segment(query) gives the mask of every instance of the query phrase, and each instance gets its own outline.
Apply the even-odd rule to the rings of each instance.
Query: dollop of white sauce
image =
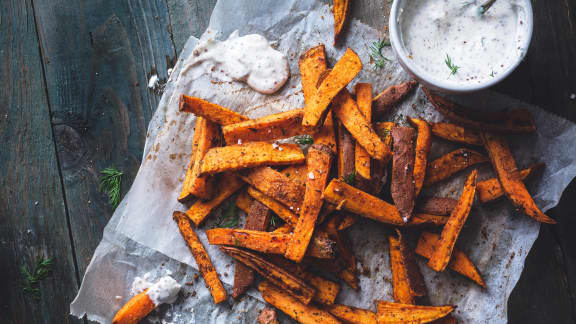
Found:
[[[436,79],[440,79],[453,84],[475,84],[482,83],[505,71],[527,50],[521,46],[528,29],[524,26],[525,15],[524,0],[497,0],[489,10],[480,15],[479,7],[485,2],[478,0],[405,0],[399,19],[402,40],[410,58],[426,73]],[[452,65],[459,67],[454,74],[445,61],[449,55]]]
[[[145,279],[146,278],[136,277],[133,282],[131,292],[134,295],[138,294],[148,289],[146,293],[149,297],[152,302],[156,305],[165,304],[163,303],[170,304],[176,301],[179,292],[182,286],[177,282],[170,276],[165,276],[160,278],[157,282],[153,284]]]
[[[225,41],[219,41],[211,37],[200,41],[185,64],[182,74],[200,66],[203,73],[208,73],[217,78],[224,81],[241,81],[260,93],[271,94],[279,90],[286,82],[290,75],[288,61],[284,54],[274,49],[264,36],[256,34],[251,34],[240,37],[238,31],[234,31]]]

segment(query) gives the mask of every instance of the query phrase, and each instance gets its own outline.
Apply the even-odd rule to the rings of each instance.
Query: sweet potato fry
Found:
[[[196,97],[181,95],[180,100],[179,110],[183,112],[193,113],[198,116],[200,116],[214,123],[221,125],[227,125],[249,120],[249,118],[233,111],[227,108],[221,106]]]
[[[296,144],[282,144],[280,146],[266,142],[251,142],[244,144],[213,148],[209,150],[204,156],[201,163],[201,175],[211,174],[270,165],[285,165],[302,163],[306,160],[300,147]]]
[[[415,208],[417,213],[422,213],[435,215],[446,216],[450,215],[457,203],[457,200],[452,198],[436,197],[421,197],[418,201]],[[477,190],[478,192],[478,185]]]
[[[340,208],[368,218],[370,218],[385,223],[396,225],[404,225],[404,222],[395,206],[388,203],[378,198],[364,192],[347,184],[343,181],[339,179],[333,179],[329,184],[324,191],[323,197],[325,201],[338,206]]]
[[[151,312],[156,308],[156,306],[147,293],[147,289],[131,298],[115,315],[112,321],[112,324],[137,324]]]
[[[307,171],[307,166],[304,162],[303,164],[295,165],[291,165],[281,170],[280,173],[284,174],[285,176],[294,182],[300,185],[305,186],[307,179],[308,172]]]
[[[311,101],[315,94],[319,85],[318,82],[321,75],[327,68],[326,61],[325,46],[321,44],[310,49],[300,56],[299,60],[299,64],[305,107],[313,103]]]
[[[460,197],[457,204],[451,213],[447,222],[443,229],[439,243],[436,245],[436,249],[430,258],[428,264],[430,268],[436,271],[444,271],[448,265],[457,239],[463,226],[467,219],[472,206],[475,194],[478,171],[477,170],[473,170],[468,177],[465,183]]]
[[[406,227],[423,226],[429,225],[432,226],[444,226],[448,220],[448,217],[444,216],[428,214],[424,213],[415,213],[409,222],[405,224]]]
[[[219,131],[217,125],[200,116],[197,120],[196,132],[200,132],[197,145],[194,151],[194,159],[190,159],[194,161],[187,171],[180,196],[179,196],[178,200],[182,202],[189,200],[193,196],[206,200],[212,197],[214,188],[213,177],[200,174],[201,168],[201,161],[209,149],[215,146],[219,145]]]
[[[478,131],[471,130],[453,123],[444,123],[440,122],[438,123],[430,123],[432,133],[436,136],[449,141],[454,142],[465,144],[481,146],[483,145],[483,142]]]
[[[269,232],[241,229],[216,228],[207,230],[206,233],[209,243],[213,245],[226,245],[246,248],[258,252],[276,254],[284,254],[286,250],[287,245],[291,238],[291,234],[276,232]],[[311,240],[309,250],[307,255],[316,258],[329,259],[335,257],[335,242],[325,237],[314,235]]]
[[[281,203],[274,199],[266,195],[260,191],[249,186],[247,193],[255,199],[269,208],[287,223],[293,227],[295,226],[298,220],[298,215],[285,206]]]
[[[389,237],[390,266],[392,274],[393,295],[396,302],[406,304],[415,304],[415,298],[426,295],[426,287],[422,276],[414,259],[413,252],[407,246],[401,232],[397,230],[397,236],[391,235]]]
[[[226,174],[217,179],[217,194],[211,200],[205,201],[196,201],[186,212],[186,214],[195,225],[199,226],[210,213],[224,201],[237,191],[244,186],[244,183],[233,174]]]
[[[291,225],[287,224],[283,224],[283,225],[275,229],[272,233],[276,233],[289,234],[293,231],[293,227]]]
[[[306,305],[300,302],[295,298],[266,281],[262,281],[259,285],[258,288],[264,300],[268,303],[280,310],[300,323],[308,324],[315,323],[324,323],[331,324],[342,323],[329,313],[311,305]]]
[[[484,163],[489,161],[487,157],[475,151],[464,148],[460,148],[444,155],[430,162],[427,167],[426,176],[424,183],[424,186],[429,186],[444,180],[461,171],[476,164]]]
[[[308,151],[307,159],[308,175],[304,199],[300,216],[296,224],[292,238],[288,245],[285,255],[286,258],[297,262],[301,261],[305,254],[309,243],[315,228],[316,221],[321,209],[323,202],[321,197],[330,173],[332,158],[332,151],[328,146],[320,144],[314,144]]]
[[[415,156],[413,143],[414,129],[410,127],[399,127],[397,126],[392,129],[393,147],[394,154],[393,154],[392,177],[390,191],[392,198],[404,222],[408,222],[412,215],[415,203],[415,182],[413,177],[414,173],[414,162]]]
[[[342,280],[349,286],[356,291],[360,290],[359,289],[359,280],[355,273],[352,269],[346,268],[336,274],[337,277]]]
[[[283,174],[269,167],[264,167],[251,170],[244,174],[240,175],[243,180],[266,195],[286,205],[291,210],[295,211],[301,207],[304,197],[305,187],[291,180]]]
[[[416,81],[409,81],[399,84],[390,86],[375,97],[374,97],[372,106],[373,110],[373,114],[375,118],[380,118],[385,114],[395,105],[404,99],[409,94],[415,89],[418,84]]]
[[[355,87],[356,100],[358,108],[365,118],[367,122],[371,124],[372,116],[372,85],[369,83],[357,83]],[[356,142],[355,155],[355,165],[356,175],[360,177],[364,180],[368,180],[371,179],[371,162],[370,155]]]
[[[454,306],[425,306],[405,304],[387,302],[383,301],[378,301],[377,312],[377,324],[418,323],[428,323],[446,316],[454,310]]]
[[[193,173],[194,166],[195,162],[196,154],[201,136],[202,138],[203,129],[206,124],[205,122],[201,122],[198,118],[193,136],[192,145],[192,150],[189,164],[186,171],[185,178],[183,184],[181,193],[178,199],[181,203],[185,203],[193,197],[188,188],[191,187],[194,180]]]
[[[175,211],[173,214],[173,218],[179,228],[181,234],[188,246],[192,254],[205,281],[207,287],[211,293],[215,303],[217,304],[225,300],[226,300],[226,292],[211,261],[209,256],[204,248],[197,235],[190,224],[185,213]]]
[[[360,146],[362,146],[371,157],[377,160],[388,160],[391,155],[390,148],[385,145],[379,138],[371,124],[364,116],[347,90],[344,89],[334,97],[332,108],[334,115],[346,128],[354,138]]]
[[[425,120],[408,117],[408,121],[412,124],[417,127],[418,133],[416,142],[413,178],[414,178],[415,194],[416,198],[419,194],[425,179],[428,156],[431,144],[431,134],[430,127]]]
[[[220,249],[240,262],[244,264],[257,272],[269,281],[278,287],[282,288],[295,298],[305,304],[309,304],[316,292],[316,289],[309,285],[300,278],[266,260],[257,254],[233,247],[222,246]]]
[[[250,210],[247,214],[244,229],[265,231],[268,228],[271,215],[271,212],[269,208],[257,201],[253,201]],[[241,262],[236,262],[234,273],[234,277],[232,297],[236,299],[247,291],[254,281],[254,271]]]
[[[338,166],[337,171],[338,177],[347,179],[351,180],[352,184],[354,183],[355,159],[355,150],[354,139],[341,123],[338,123]]]
[[[552,224],[557,222],[543,213],[537,206],[520,178],[520,175],[516,163],[505,138],[497,135],[486,133],[482,133],[485,147],[489,154],[492,165],[498,176],[500,183],[505,194],[515,207],[523,211],[524,213],[537,221]]]
[[[432,93],[429,89],[423,88],[424,92],[436,110],[437,110],[445,117],[453,122],[473,130],[506,134],[523,133],[533,133],[536,129],[533,119],[529,111],[524,109],[519,109],[503,112],[481,112],[476,110],[472,110],[461,106],[435,93]]]
[[[343,28],[346,22],[348,14],[349,0],[334,0],[333,6],[334,26],[334,44],[336,44],[341,34]]]
[[[305,133],[301,128],[301,124],[303,113],[303,109],[297,109],[284,112],[273,114],[256,119],[250,120],[228,125],[222,127],[222,132],[225,140],[228,145],[245,142],[260,141],[271,141],[277,139],[287,138]]]
[[[357,324],[377,324],[377,320],[376,313],[369,310],[354,307],[338,304],[332,304],[334,305],[324,306],[323,309],[329,312],[346,323]]]
[[[317,129],[321,126],[328,111],[328,107],[336,95],[359,73],[362,68],[362,62],[356,53],[349,48],[336,64],[332,70],[319,86],[309,104],[307,103],[305,107],[303,120],[302,124],[305,129]]]
[[[247,192],[247,190],[242,190],[238,195],[236,201],[236,206],[247,214],[250,212],[251,205],[254,200]]]
[[[498,178],[491,178],[477,183],[477,192],[478,198],[480,202],[485,203],[495,200],[503,196],[504,192]],[[529,177],[536,173],[544,167],[544,163],[538,163],[520,171],[519,172],[520,180],[523,181]]]
[[[453,249],[451,260],[448,265],[448,268],[470,279],[485,289],[486,285],[475,265],[472,262],[465,253],[457,249]],[[429,232],[422,232],[415,250],[416,254],[429,259],[433,254],[440,239],[439,235]]]

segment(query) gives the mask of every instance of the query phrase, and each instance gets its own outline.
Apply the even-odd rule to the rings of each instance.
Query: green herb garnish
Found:
[[[343,181],[348,184],[351,185],[355,184],[354,183],[356,172],[355,170],[349,174],[348,175],[343,177]]]
[[[479,11],[480,15],[484,14],[487,10],[489,10],[492,5],[497,1],[495,0],[489,0],[479,7]]]
[[[120,198],[121,180],[124,173],[112,167],[110,167],[99,172],[103,175],[100,180],[100,190],[104,192],[108,195],[110,204],[116,208],[120,202]]]
[[[313,144],[313,139],[311,135],[300,135],[295,137],[295,141],[299,144],[302,145]]]
[[[272,214],[272,216],[270,218],[270,225],[275,228],[281,223],[282,219],[278,216],[276,214]]]
[[[225,206],[222,212],[221,216],[218,221],[214,226],[216,228],[231,228],[236,227],[239,223],[239,216],[237,207],[234,202],[230,202],[229,204]]]
[[[391,45],[389,41],[384,40],[380,40],[377,42],[373,42],[370,46],[370,52],[371,50],[370,57],[374,64],[374,70],[383,68],[386,62],[390,60],[382,55],[381,51],[385,46],[389,46]]]
[[[445,62],[448,67],[451,71],[450,76],[456,74],[460,67],[453,64],[451,59],[449,55],[447,53],[446,56]]]
[[[490,75],[491,77],[495,77],[495,76],[493,69]]]
[[[32,294],[35,299],[40,299],[40,294],[39,281],[45,279],[52,271],[53,260],[50,258],[45,259],[44,257],[39,257],[36,262],[35,269],[32,271],[28,270],[23,264],[21,267],[21,273],[23,277],[23,281],[22,288],[24,292]]]

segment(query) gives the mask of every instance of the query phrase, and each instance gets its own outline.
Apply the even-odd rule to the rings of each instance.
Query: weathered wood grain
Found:
[[[211,14],[217,0],[166,0],[169,10],[174,44],[178,53],[179,53],[190,36],[194,36],[199,38],[208,26]]]
[[[53,139],[38,42],[31,1],[7,0],[0,2],[0,161],[3,172],[0,178],[0,272],[2,276],[0,294],[0,323],[80,323],[81,321],[68,316],[69,302],[75,296],[78,286],[78,276],[75,268],[60,177],[58,171],[57,159]],[[22,291],[21,265],[32,270],[39,256],[54,258],[53,274],[40,283],[41,299],[37,301],[31,295]]]
[[[167,71],[175,62],[176,53],[171,38],[168,11],[165,0],[130,0],[126,1],[106,0],[89,1],[72,5],[69,1],[33,0],[39,34],[55,138],[64,184],[64,190],[68,205],[71,229],[74,240],[79,269],[82,276],[102,235],[102,231],[113,211],[106,196],[100,192],[98,183],[101,170],[112,165],[125,172],[122,189],[123,194],[127,191],[139,167],[146,135],[147,125],[157,106],[161,93],[147,88],[148,78],[156,73],[163,82],[167,79]]]

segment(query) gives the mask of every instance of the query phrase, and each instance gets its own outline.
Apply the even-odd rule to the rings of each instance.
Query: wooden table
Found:
[[[99,170],[113,165],[126,172],[121,190],[127,191],[139,167],[148,124],[161,96],[147,88],[147,79],[157,73],[162,81],[167,78],[167,69],[174,65],[188,35],[200,36],[207,25],[215,0],[105,0],[81,1],[49,0],[2,0],[0,4],[0,134],[1,138],[0,163],[3,172],[0,188],[0,259],[3,285],[0,291],[0,313],[4,323],[47,323],[82,322],[66,314],[104,228],[113,211],[98,187]],[[511,323],[574,323],[576,319],[576,222],[575,214],[576,182],[572,182],[558,207],[548,213],[561,223],[555,226],[543,225],[540,235],[527,259],[525,270],[509,301],[508,312]],[[576,122],[576,101],[569,96],[576,91],[576,0],[558,1],[533,1],[535,16],[535,32],[528,56],[515,73],[497,87],[499,91],[532,103]],[[30,267],[40,255],[55,258],[54,273],[41,283],[41,299],[37,301],[22,291],[20,266]],[[387,23],[386,12],[392,1],[354,1],[351,15],[383,31]]]

